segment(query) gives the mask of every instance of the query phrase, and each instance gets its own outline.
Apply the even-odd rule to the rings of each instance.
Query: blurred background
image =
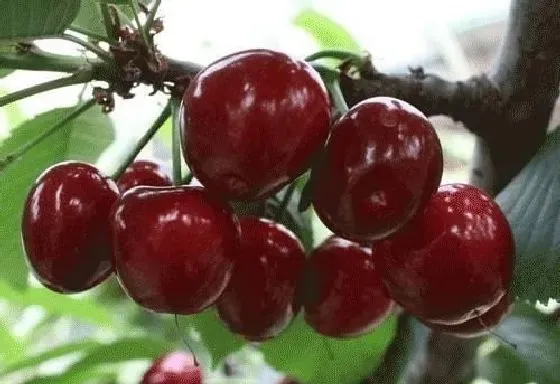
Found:
[[[443,0],[342,1],[328,0],[287,0],[279,1],[245,0],[228,1],[220,0],[163,0],[160,10],[165,29],[156,39],[163,54],[176,59],[207,63],[233,51],[249,48],[262,47],[282,50],[300,58],[322,48],[333,47],[370,51],[377,69],[388,73],[406,72],[409,66],[423,66],[425,70],[452,80],[460,80],[491,69],[505,29],[509,0],[474,0],[455,2]],[[160,347],[140,340],[148,332],[161,333],[180,342],[179,332],[183,329],[199,356],[208,355],[195,329],[180,323],[178,330],[171,318],[148,315],[123,296],[115,282],[107,283],[90,293],[70,297],[54,296],[42,289],[30,278],[33,287],[21,293],[0,280],[0,367],[12,366],[13,373],[0,379],[1,384],[26,382],[38,374],[47,376],[41,382],[65,382],[58,375],[75,362],[80,361],[82,374],[72,375],[74,382],[84,382],[137,383],[149,363],[141,351]],[[114,171],[134,141],[143,134],[163,106],[164,98],[160,96],[148,97],[150,89],[139,87],[133,100],[117,100],[116,110],[109,115],[116,130],[114,140],[99,160],[99,166],[108,173]],[[74,105],[78,97],[89,97],[92,90],[77,86],[38,95],[0,109],[0,140],[8,136],[11,128],[32,117],[53,108]],[[445,117],[432,117],[444,146],[445,158],[444,182],[467,181],[474,144],[473,137],[460,125]],[[229,379],[218,370],[210,375],[211,382],[275,383],[283,376],[265,365],[263,356],[255,348],[247,347],[231,357],[233,366],[238,368],[238,377]],[[54,78],[60,75],[17,71],[0,80],[0,94]],[[169,164],[170,128],[169,123],[140,155],[145,158],[155,158]],[[44,48],[62,53],[85,54],[70,43],[50,40],[38,43]],[[132,343],[113,343],[110,350],[101,350],[82,359],[89,343],[121,341],[123,331]],[[139,358],[133,362],[97,366],[94,361],[109,357],[119,363],[119,356],[130,354],[133,349]],[[9,365],[25,354],[39,355],[38,360],[23,366]],[[315,220],[316,242],[320,241],[329,233]],[[485,354],[493,347],[486,345]]]

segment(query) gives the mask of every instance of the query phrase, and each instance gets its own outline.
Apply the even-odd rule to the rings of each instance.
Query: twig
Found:
[[[114,23],[113,25],[113,20],[111,16],[108,3],[105,1],[101,1],[99,4],[103,18],[104,22],[105,29],[110,43],[117,43],[117,38]]]
[[[89,82],[92,78],[92,71],[88,68],[77,72],[70,76],[53,80],[11,93],[0,98],[0,107],[2,107],[13,102],[32,96],[39,93],[65,87],[81,83]]]
[[[0,172],[9,165],[23,156],[24,154],[63,127],[69,122],[74,119],[96,104],[96,100],[92,99],[77,108],[66,117],[50,128],[45,131],[39,136],[21,147],[14,152],[6,156],[4,159],[0,160]]]
[[[144,43],[148,49],[151,49],[150,41],[146,32],[141,23],[139,18],[139,14],[141,11],[138,4],[138,0],[129,0],[129,3],[133,11],[134,17],[137,25],[138,31],[139,31]]]

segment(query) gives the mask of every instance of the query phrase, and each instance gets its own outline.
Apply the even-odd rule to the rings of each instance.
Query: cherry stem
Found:
[[[330,360],[335,360],[335,356],[331,346],[328,339],[326,337],[322,337],[323,343],[328,355]]]
[[[109,6],[107,2],[101,1],[99,4],[103,18],[105,27],[106,33],[108,37],[109,43],[116,43],[118,39],[117,38],[114,24],[109,10]]]
[[[179,106],[179,102],[175,100],[171,100],[172,116],[172,157],[173,179],[173,185],[181,185],[182,181],[182,168],[181,149],[180,130],[181,132],[180,121],[180,115],[181,111]]]
[[[150,34],[149,33],[152,27],[159,7],[161,3],[161,0],[155,0],[154,4],[147,17],[146,24],[145,22],[144,29],[146,34]]]
[[[78,107],[66,117],[45,131],[39,136],[5,157],[4,159],[0,160],[0,171],[4,170],[9,165],[20,158],[31,149],[56,132],[61,129],[64,128],[67,123],[73,120],[90,108],[96,104],[96,99],[92,99]]]
[[[91,68],[85,68],[69,76],[38,84],[9,94],[0,98],[0,107],[1,107],[14,102],[34,95],[40,93],[73,85],[88,82],[92,79],[92,72]]]
[[[114,59],[112,55],[95,44],[91,43],[80,38],[69,34],[63,34],[58,38],[65,40],[78,44],[85,48],[91,52],[96,54],[99,58],[109,63],[113,63]]]
[[[88,37],[94,40],[101,42],[111,43],[111,41],[108,37],[100,35],[78,26],[71,26],[67,29],[74,32],[75,32]]]
[[[349,109],[349,108],[345,100],[344,96],[340,87],[339,79],[334,79],[326,82],[327,89],[328,89],[332,97],[334,105],[337,111],[342,115],[346,113]]]
[[[513,348],[513,349],[517,349],[517,345],[509,341],[502,336],[497,333],[490,327],[486,326],[482,319],[479,316],[478,320],[481,325],[485,329],[492,335],[497,338],[502,342],[507,345]]]
[[[133,149],[128,155],[124,162],[120,166],[114,174],[113,179],[118,179],[124,172],[130,164],[134,161],[136,157],[147,144],[164,124],[171,115],[171,100],[170,100],[157,118],[152,125],[140,139]]]
[[[279,222],[281,221],[285,213],[286,209],[294,194],[297,184],[294,180],[287,188],[279,207],[274,217],[274,221]]]
[[[134,17],[137,25],[138,31],[139,31],[144,43],[145,44],[147,48],[151,50],[150,40],[148,38],[146,31],[142,25],[139,18],[139,15],[141,11],[139,6],[138,4],[138,0],[129,0],[130,5],[133,11]]]
[[[345,61],[349,60],[359,66],[363,64],[365,60],[364,56],[351,51],[330,49],[326,50],[322,50],[307,56],[304,60],[309,62],[322,59],[335,59]]]
[[[183,343],[187,348],[193,357],[193,362],[195,366],[199,366],[199,363],[195,353],[188,341],[187,338],[182,331],[179,325],[178,319],[178,315],[174,313],[174,318],[176,329],[177,327],[177,332],[179,333]]]

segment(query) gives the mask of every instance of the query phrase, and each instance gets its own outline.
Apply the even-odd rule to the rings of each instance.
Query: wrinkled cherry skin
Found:
[[[239,225],[230,207],[210,195],[201,187],[141,187],[133,188],[120,197],[113,209],[111,220],[113,239],[114,266],[121,285],[130,297],[140,305],[155,312],[181,314],[194,314],[213,304],[225,287],[229,280],[239,241]]]
[[[315,181],[313,204],[319,217],[330,230],[341,237],[360,242],[382,239],[397,231],[427,202],[439,185],[442,177],[443,161],[441,145],[432,125],[420,111],[404,101],[387,97],[378,97],[365,100],[354,106],[337,121],[327,144],[324,161],[320,167],[313,169]]]
[[[112,272],[109,226],[109,213],[112,205],[118,198],[118,189],[115,183],[92,165],[78,162],[63,162],[55,165],[45,170],[38,178],[28,194],[24,207],[22,222],[22,239],[27,261],[34,274],[42,284],[52,290],[62,293],[75,293],[84,291],[97,285],[106,279]]]
[[[158,358],[144,375],[141,384],[202,384],[202,371],[200,367],[196,365],[192,355],[181,351],[176,351],[162,356]]]
[[[249,216],[240,219],[241,235],[240,245],[231,280],[229,284],[217,303],[218,313],[223,322],[234,332],[239,334],[251,341],[261,341],[274,337],[287,327],[300,308],[301,302],[296,295],[296,288],[301,278],[305,261],[305,254],[303,246],[296,236],[282,225],[262,218]]]
[[[305,321],[318,332],[324,335],[338,338],[361,335],[372,330],[384,321],[391,312],[394,302],[390,299],[382,282],[375,270],[372,252],[370,247],[363,247],[357,244],[338,237],[330,237],[320,247],[314,250],[308,260],[304,284],[306,293],[304,304]]]
[[[239,52],[219,59],[197,74],[183,96],[183,152],[195,175],[205,187],[229,200],[250,200],[263,199],[275,193],[304,171],[309,164],[314,153],[322,147],[329,133],[330,121],[330,99],[319,75],[309,64],[275,51],[259,49]]]
[[[504,295],[496,305],[491,308],[485,313],[478,317],[473,318],[465,322],[453,325],[445,325],[424,321],[424,324],[433,329],[441,332],[446,333],[462,338],[471,338],[483,336],[488,333],[505,319],[509,313],[511,308],[511,303],[509,295]]]
[[[117,184],[121,193],[123,193],[136,186],[171,186],[172,182],[170,178],[161,167],[161,165],[151,161],[145,160],[138,160],[133,162],[117,180]]]
[[[509,224],[498,206],[489,195],[474,186],[459,184],[442,185],[423,210],[401,231],[393,237],[374,245],[376,267],[392,298],[409,312],[430,322],[445,324],[458,324],[485,313],[505,295],[511,281],[514,262],[514,242]]]

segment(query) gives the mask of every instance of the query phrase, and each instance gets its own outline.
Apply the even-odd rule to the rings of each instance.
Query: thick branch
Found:
[[[411,70],[410,74],[390,75],[374,71],[364,79],[352,79],[346,76],[342,76],[341,85],[344,95],[351,106],[366,98],[378,96],[391,96],[407,101],[418,108],[428,116],[441,115],[447,115],[458,121],[462,122],[469,130],[480,136],[486,136],[495,129],[501,117],[502,109],[502,102],[500,92],[485,75],[476,76],[466,81],[451,82],[434,75],[424,73],[420,70]]]

